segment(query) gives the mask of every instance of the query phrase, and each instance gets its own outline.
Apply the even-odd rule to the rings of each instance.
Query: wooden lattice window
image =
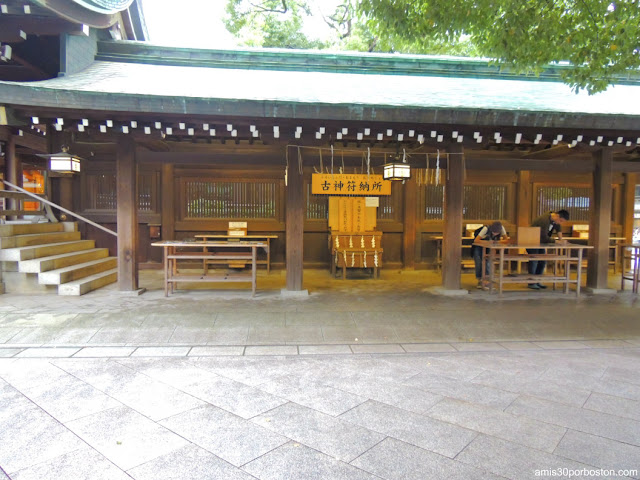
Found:
[[[328,195],[316,195],[311,193],[311,185],[308,183],[306,194],[306,218],[309,219],[328,220]]]
[[[441,220],[443,217],[444,193],[444,185],[425,185],[418,188],[421,193],[420,198],[422,202],[421,210],[423,215],[424,220]]]
[[[379,205],[377,211],[377,220],[387,220],[402,221],[402,184],[393,182],[391,190],[391,195],[387,195],[379,196]]]
[[[479,184],[477,185],[465,185],[463,191],[463,218],[471,220],[498,219],[503,219],[507,217],[506,213],[507,203],[507,185],[495,185]],[[444,185],[426,185],[420,187],[421,193],[420,197],[422,202],[421,209],[424,220],[443,220],[444,194]]]
[[[113,173],[106,173],[104,174],[87,174],[85,178],[86,184],[86,210],[107,211],[115,211],[117,207],[117,190],[116,175]]]
[[[277,199],[278,185],[277,181],[219,181],[204,179],[186,179],[184,183],[185,218],[196,219],[207,218],[230,219],[266,219],[277,218]]]
[[[592,190],[590,187],[571,186],[541,186],[537,188],[535,215],[539,216],[547,212],[564,209],[569,212],[571,221],[584,222],[588,223],[590,218],[590,201]]]
[[[159,180],[158,175],[154,172],[139,173],[137,178],[138,198],[138,210],[142,212],[154,212],[158,210],[157,205],[157,195]]]
[[[102,173],[100,174],[87,174],[85,178],[86,186],[86,210],[101,211],[115,211],[117,207],[117,186],[116,175],[112,173]],[[138,210],[141,212],[154,212],[158,210],[158,175],[154,172],[139,173],[137,178],[138,198]]]
[[[468,220],[501,219],[506,219],[507,189],[506,185],[486,185],[464,185],[463,218]]]

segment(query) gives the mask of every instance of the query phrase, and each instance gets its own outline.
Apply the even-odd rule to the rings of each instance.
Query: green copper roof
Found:
[[[533,75],[517,74],[507,69],[503,70],[486,58],[469,58],[446,56],[394,54],[305,50],[249,48],[240,48],[232,50],[223,50],[170,47],[151,44],[144,42],[111,41],[99,42],[97,60],[164,65],[271,70],[296,71],[320,71],[340,73],[382,74],[480,78],[513,79],[535,81],[561,81],[561,73],[568,66],[559,64],[550,66],[538,76]],[[616,78],[616,83],[640,85],[640,71],[636,72],[630,70],[627,74]]]
[[[55,93],[60,90],[168,97],[216,98],[231,100],[274,101],[309,104],[339,104],[357,106],[393,106],[435,108],[488,109],[546,112],[640,115],[640,87],[618,85],[601,94],[590,96],[584,93],[573,94],[568,86],[560,83],[468,78],[402,76],[398,75],[360,74],[263,70],[248,70],[104,62],[98,61],[87,69],[75,75],[37,82],[21,84],[37,90]]]
[[[640,85],[615,85],[602,93],[590,96],[585,93],[574,94],[567,85],[554,81],[536,81],[475,75],[446,76],[430,70],[428,59],[397,55],[314,55],[306,53],[295,60],[337,65],[335,69],[279,69],[256,62],[250,68],[234,68],[233,57],[245,59],[257,52],[214,52],[205,50],[171,49],[170,55],[160,55],[167,49],[131,42],[115,42],[107,49],[102,45],[99,58],[116,57],[109,61],[99,60],[78,74],[39,82],[25,83],[0,82],[0,103],[135,112],[301,118],[377,120],[435,123],[499,124],[517,126],[565,126],[640,130]],[[445,61],[471,71],[478,62],[437,58],[435,64]],[[264,58],[288,63],[283,52],[258,52]],[[228,58],[224,66],[204,66],[215,58]],[[365,70],[372,65],[393,70],[392,74]],[[353,71],[345,72],[339,67],[352,63]],[[170,64],[182,56],[182,65]],[[405,73],[409,64],[415,67],[410,73]],[[355,73],[363,69],[368,73]]]

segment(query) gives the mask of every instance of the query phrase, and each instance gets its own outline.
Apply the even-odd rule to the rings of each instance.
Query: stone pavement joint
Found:
[[[274,480],[297,479],[506,479],[546,478],[542,471],[551,469],[585,479],[598,470],[606,478],[639,478],[640,452],[640,346],[596,348],[585,345],[580,348],[494,349],[401,353],[188,356],[183,349],[179,355],[159,356],[165,347],[147,347],[151,356],[0,358],[0,467],[8,479],[201,479],[205,478]]]
[[[169,345],[164,344],[135,346],[86,346],[0,347],[0,358],[103,358],[136,357],[197,357],[220,356],[251,356],[260,355],[269,356],[359,354],[388,354],[454,352],[496,352],[508,350],[512,351],[537,349],[548,350],[577,350],[607,348],[630,348],[639,346],[631,341],[606,339],[604,340],[582,341],[573,340],[529,342],[525,341],[466,343],[383,344],[319,345],[224,345],[220,346],[200,345]]]
[[[252,299],[246,289],[181,290],[165,299],[157,272],[141,273],[141,286],[148,290],[141,296],[116,295],[108,287],[75,299],[43,295],[0,295],[0,480],[131,479],[339,480],[526,479],[551,478],[551,470],[581,478],[628,478],[640,478],[640,327],[637,296],[626,293],[605,297],[574,297],[552,292],[506,292],[502,299],[474,289],[462,299],[435,296],[423,291],[431,272],[383,272],[382,280],[335,281],[325,272],[304,272],[308,298],[284,298],[278,293],[284,279],[282,273],[260,274],[257,297]],[[463,274],[463,283],[474,286],[473,275]]]

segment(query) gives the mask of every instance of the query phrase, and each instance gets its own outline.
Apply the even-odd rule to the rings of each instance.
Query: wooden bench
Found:
[[[262,240],[266,243],[264,249],[266,253],[266,259],[258,259],[257,264],[263,264],[267,266],[267,273],[270,273],[270,251],[271,253],[270,243],[271,239],[278,238],[278,235],[259,235],[253,234],[240,236],[236,235],[222,234],[199,234],[194,237],[199,240],[216,240],[214,239],[226,240],[230,242],[246,240]],[[236,259],[236,261],[229,267],[234,268],[242,268],[247,264],[240,259]],[[226,263],[222,261],[212,260],[207,262],[212,264],[219,263]]]
[[[266,243],[254,241],[231,242],[213,241],[163,241],[152,243],[152,245],[163,247],[164,251],[164,282],[165,296],[173,293],[177,283],[182,282],[251,282],[253,297],[256,291],[257,265],[257,248],[265,248]],[[207,267],[209,263],[216,263],[227,264],[234,261],[250,262],[252,267],[250,272],[237,271],[210,273]],[[202,273],[185,272],[179,268],[179,261],[192,262],[203,262]],[[190,248],[197,248],[199,251],[183,251]]]
[[[571,264],[581,265],[583,257],[583,251],[594,247],[567,243],[544,244],[536,245],[524,245],[504,244],[484,241],[480,243],[483,248],[483,280],[489,282],[490,292],[493,292],[496,285],[499,294],[503,294],[503,284],[510,284],[552,283],[554,288],[556,284],[564,284],[564,293],[568,293],[570,284],[576,284],[576,296],[580,296],[582,272],[582,268],[576,268],[576,278],[571,277]],[[524,262],[537,261],[553,262],[553,273],[549,274],[535,275],[527,273],[512,274],[507,272],[504,267],[506,262],[512,261]],[[519,251],[526,251],[526,249],[541,249],[546,253],[513,253]],[[485,262],[489,262],[489,273],[487,276]],[[576,252],[576,256],[572,256],[572,252]]]

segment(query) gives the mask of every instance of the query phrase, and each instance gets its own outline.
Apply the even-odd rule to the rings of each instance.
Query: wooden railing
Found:
[[[57,223],[58,221],[53,214],[49,205],[45,204],[42,200],[46,198],[42,195],[35,194],[31,195],[16,191],[0,190],[0,198],[5,199],[13,200],[14,205],[8,208],[6,206],[6,201],[4,202],[5,206],[0,211],[0,221],[9,217],[17,217],[32,216],[34,223],[39,221],[39,217],[46,217],[51,223]],[[24,208],[24,204],[26,201],[33,202],[35,199],[40,205],[40,209],[36,210],[28,210]]]
[[[6,180],[0,179],[1,182],[17,191],[0,190],[0,198],[21,199],[26,198],[40,202],[43,206],[44,214],[39,214],[38,211],[27,211],[18,209],[6,210],[0,211],[0,217],[32,215],[45,215],[50,222],[54,223],[58,222],[51,210],[51,206],[59,210],[80,220],[117,237],[117,233],[84,217],[50,201],[40,195],[35,194],[9,182]]]

